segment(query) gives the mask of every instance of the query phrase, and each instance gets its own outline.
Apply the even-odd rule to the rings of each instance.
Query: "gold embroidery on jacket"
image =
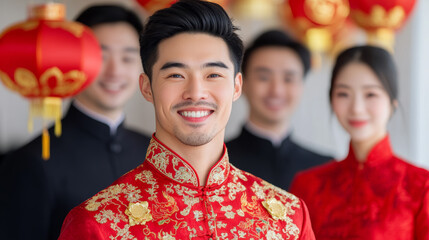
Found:
[[[152,164],[162,173],[166,176],[177,181],[181,183],[186,183],[198,186],[197,176],[191,166],[157,142],[156,140],[152,139],[149,146],[146,156],[146,160]],[[174,170],[169,170],[170,167]],[[172,172],[175,172],[174,177]]]
[[[180,158],[169,152],[166,148],[152,140],[146,163],[129,173],[134,174],[129,183],[116,184],[101,192],[86,202],[85,208],[94,214],[96,221],[103,224],[114,232],[109,239],[168,239],[199,239],[206,234],[211,234],[211,239],[299,239],[300,230],[295,224],[292,217],[301,206],[298,198],[266,182],[255,179],[252,175],[237,169],[228,163],[227,156],[214,167],[210,173],[213,177],[207,181],[218,186],[197,187],[179,183],[185,183],[190,184],[188,177],[192,179],[194,171],[188,171],[185,163]],[[148,200],[150,210],[153,220],[143,225],[137,225],[130,229],[125,211],[130,202],[139,202]],[[271,198],[276,199],[286,210],[286,216],[279,220],[274,220],[263,206],[262,202]],[[155,166],[166,178],[160,177],[159,173],[151,170]],[[153,165],[149,169],[147,164]],[[135,238],[131,233],[137,234]],[[156,226],[157,230],[151,229]]]
[[[119,199],[120,195],[118,194],[122,193],[126,195],[127,195],[127,200],[130,202],[137,201],[141,199],[140,190],[133,185],[121,183],[123,184],[121,184],[113,185],[97,194],[86,202],[85,207],[88,211],[96,211],[103,205],[112,201],[113,200],[115,200],[122,203]]]

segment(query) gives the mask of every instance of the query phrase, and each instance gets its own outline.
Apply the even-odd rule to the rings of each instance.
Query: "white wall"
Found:
[[[425,103],[429,102],[429,69],[426,65],[429,61],[429,47],[426,43],[429,38],[429,15],[424,13],[429,12],[429,2],[420,0],[411,19],[397,35],[394,57],[399,69],[401,110],[397,111],[389,126],[394,149],[400,155],[419,165],[424,166],[429,169],[429,150],[427,146],[429,138],[429,108]],[[328,89],[332,63],[329,58],[325,58],[323,65],[311,72],[307,78],[304,96],[294,119],[294,136],[298,141],[311,148],[341,158],[347,153],[348,143],[347,136],[339,126],[329,107],[328,98]],[[0,83],[0,152],[4,152],[19,146],[40,132],[40,122],[36,123],[36,131],[31,134],[26,131],[28,102],[18,95],[7,90]],[[140,94],[136,93],[126,108],[127,124],[148,134],[153,133],[155,125],[152,105],[146,102]],[[32,2],[45,2],[42,0],[2,0],[0,4],[0,30],[11,24],[26,19],[26,6]],[[241,128],[241,124],[245,121],[248,111],[245,98],[241,97],[234,105],[231,118],[226,131],[226,138],[230,139],[238,134]],[[241,27],[241,35],[246,43],[264,29],[280,25],[280,23],[271,21],[242,20],[237,22]],[[70,20],[83,8],[93,3],[103,3],[107,1],[95,0],[65,0],[57,2],[65,3],[67,7],[67,16]],[[118,0],[112,2],[120,2],[128,6],[135,7],[134,0],[122,1]],[[360,42],[362,38],[355,41]]]

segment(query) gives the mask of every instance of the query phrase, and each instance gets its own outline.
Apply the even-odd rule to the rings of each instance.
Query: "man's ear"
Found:
[[[152,103],[154,102],[153,97],[151,86],[151,83],[149,78],[146,73],[141,73],[139,79],[140,90],[142,94],[147,101]]]
[[[242,90],[242,85],[243,81],[242,80],[242,75],[239,71],[235,77],[234,82],[234,92],[233,101],[235,101],[241,96]]]

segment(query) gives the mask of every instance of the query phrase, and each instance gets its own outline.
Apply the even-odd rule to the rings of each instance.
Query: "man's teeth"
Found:
[[[102,84],[103,87],[108,90],[113,91],[117,91],[121,89],[122,85],[120,84],[107,84],[106,83]]]
[[[210,111],[183,111],[180,113],[182,116],[195,118],[204,117],[210,114]]]

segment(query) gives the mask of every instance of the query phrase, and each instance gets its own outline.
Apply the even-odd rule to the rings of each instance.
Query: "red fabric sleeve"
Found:
[[[314,240],[316,239],[313,231],[309,214],[307,207],[303,200],[301,198],[301,204],[303,211],[303,222],[302,222],[300,238],[298,239],[307,240]]]
[[[101,225],[95,222],[93,217],[88,215],[86,211],[82,210],[79,206],[70,211],[63,223],[59,240],[73,240],[77,239],[82,240],[108,239],[110,238],[107,234],[100,229]]]

